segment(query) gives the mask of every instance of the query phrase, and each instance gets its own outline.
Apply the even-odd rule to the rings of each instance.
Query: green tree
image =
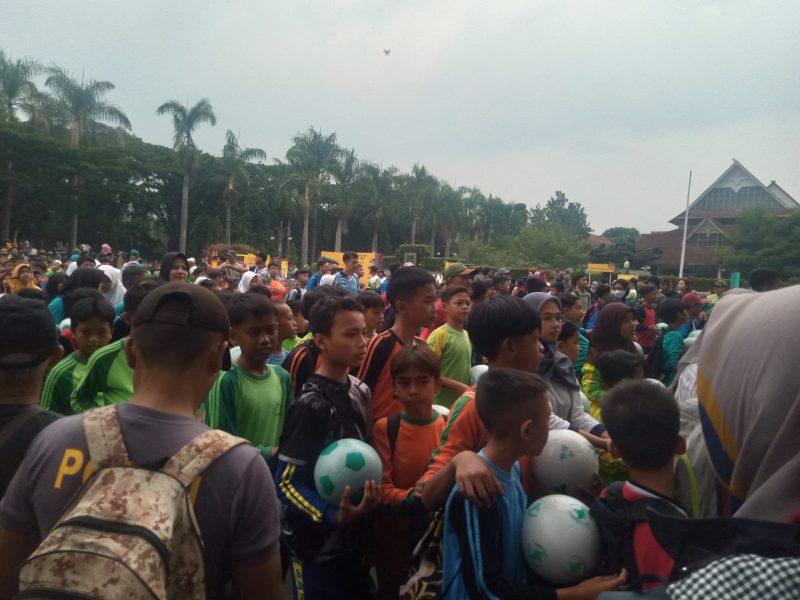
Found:
[[[116,88],[110,81],[91,80],[78,82],[65,70],[55,65],[47,69],[47,77],[45,84],[52,92],[59,104],[69,130],[70,145],[78,150],[90,134],[108,132],[108,128],[101,121],[109,122],[130,130],[132,125],[124,112],[106,100],[106,96]],[[73,178],[73,187],[74,191],[70,235],[70,245],[74,248],[77,244],[79,209],[79,201],[82,185],[82,178],[76,174]]]
[[[237,136],[229,129],[226,133],[226,143],[223,148],[222,159],[227,175],[227,182],[223,197],[226,209],[225,240],[227,244],[231,244],[231,206],[238,196],[237,184],[246,185],[251,181],[247,168],[248,164],[255,160],[266,160],[267,156],[265,150],[258,148],[244,148],[240,147]]]
[[[430,174],[424,165],[420,165],[415,163],[410,174],[403,174],[399,180],[399,189],[405,201],[409,217],[411,221],[411,245],[416,245],[416,236],[419,217],[429,209],[438,190],[438,182],[435,177]]]
[[[778,215],[762,208],[753,208],[742,211],[737,217],[737,225],[731,235],[731,249],[721,252],[723,263],[729,271],[740,271],[744,277],[755,267],[772,267],[782,272],[784,280],[796,282],[800,280],[800,209],[794,209],[787,215]]]
[[[557,225],[569,232],[581,238],[587,237],[592,230],[588,222],[588,217],[585,210],[579,202],[570,201],[562,191],[557,190],[544,206],[538,205],[530,211],[530,223],[537,226],[546,225]]]
[[[179,251],[183,253],[186,251],[188,224],[189,191],[191,175],[197,165],[198,155],[198,150],[192,136],[197,127],[203,123],[208,123],[212,126],[216,126],[216,117],[213,108],[208,99],[204,98],[191,107],[176,100],[168,101],[159,106],[155,112],[159,115],[169,114],[173,117],[174,135],[173,149],[177,154],[180,167],[183,173],[182,197],[180,215]]]
[[[353,210],[354,202],[353,188],[361,174],[361,165],[353,149],[343,148],[338,152],[336,158],[329,164],[329,170],[333,180],[333,211],[336,216],[337,222],[334,245],[335,252],[342,252],[342,235],[347,233],[348,227],[348,221]]]
[[[293,139],[293,146],[286,152],[286,159],[292,171],[292,178],[301,182],[303,186],[303,234],[300,260],[302,264],[309,264],[309,225],[313,192],[319,192],[329,176],[329,170],[339,151],[335,132],[326,136],[311,127],[303,134],[298,133]]]

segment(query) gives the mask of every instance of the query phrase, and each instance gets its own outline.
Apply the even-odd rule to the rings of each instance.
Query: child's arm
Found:
[[[394,463],[387,433],[387,418],[381,418],[375,424],[372,431],[372,443],[381,460],[383,468],[383,478],[380,489],[381,497],[381,504],[394,507],[401,507],[411,505],[415,499],[414,488],[403,489],[394,485]]]
[[[587,363],[584,365],[583,378],[581,384],[582,390],[589,400],[591,405],[590,415],[598,421],[600,416],[601,405],[600,401],[607,391],[606,386],[600,374],[595,365]]]
[[[572,395],[572,402],[570,410],[570,422],[573,428],[579,431],[587,432],[593,436],[603,436],[606,427],[590,414],[585,411],[579,394],[577,392]]]
[[[436,510],[445,504],[454,484],[458,487],[459,492],[472,501],[482,506],[489,506],[492,502],[491,498],[496,494],[503,495],[503,488],[485,461],[472,451],[463,451],[455,456],[441,469],[424,482],[422,489],[422,502],[428,510]]]

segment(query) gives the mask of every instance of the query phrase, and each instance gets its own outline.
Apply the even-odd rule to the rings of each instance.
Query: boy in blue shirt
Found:
[[[550,408],[547,396],[547,384],[537,375],[513,369],[498,368],[489,370],[478,382],[475,400],[478,413],[489,435],[489,440],[479,456],[486,461],[503,488],[503,495],[494,495],[490,507],[482,508],[462,496],[456,485],[447,500],[443,544],[443,564],[442,597],[446,600],[461,600],[467,598],[540,599],[594,598],[601,592],[623,584],[625,575],[591,579],[572,587],[559,589],[538,586],[527,582],[522,545],[522,528],[527,502],[520,480],[519,458],[524,455],[539,455],[547,441]]]

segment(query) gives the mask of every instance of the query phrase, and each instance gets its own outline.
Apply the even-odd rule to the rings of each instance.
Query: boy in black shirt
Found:
[[[370,481],[365,484],[363,498],[357,506],[350,501],[350,489],[346,490],[338,507],[328,504],[316,491],[313,474],[316,462],[323,449],[336,440],[350,438],[366,441],[371,433],[370,392],[364,384],[348,373],[360,364],[366,352],[365,325],[362,305],[349,298],[324,298],[315,305],[310,315],[310,326],[314,334],[313,342],[320,354],[320,363],[315,373],[310,375],[288,412],[280,442],[275,480],[279,499],[283,507],[283,536],[291,558],[295,598],[335,600],[369,598],[369,584],[367,571],[363,563],[361,518],[378,506],[380,500],[379,482]]]

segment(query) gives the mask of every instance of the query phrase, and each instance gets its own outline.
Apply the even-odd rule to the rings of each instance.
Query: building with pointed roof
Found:
[[[797,201],[773,180],[766,186],[734,158],[732,163],[724,173],[689,205],[687,239],[684,273],[688,275],[719,276],[722,266],[719,256],[721,251],[730,245],[729,240],[732,228],[736,227],[738,214],[744,209],[762,207],[768,210],[786,214],[800,206]],[[637,252],[653,248],[661,249],[661,257],[650,265],[652,272],[656,274],[677,273],[679,268],[684,225],[685,210],[669,221],[678,229],[661,232],[652,232],[641,236],[636,245]]]

